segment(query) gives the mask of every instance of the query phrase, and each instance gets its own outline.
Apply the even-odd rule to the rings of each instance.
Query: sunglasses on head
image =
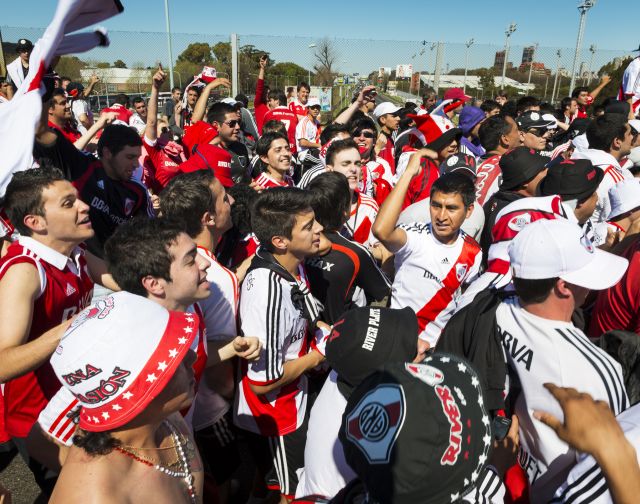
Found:
[[[223,123],[227,125],[231,128],[235,128],[239,123],[239,121],[237,120],[231,120]]]
[[[357,131],[357,130],[353,132],[353,137],[358,137],[362,136],[362,137],[371,139],[375,137],[374,133],[370,131]]]

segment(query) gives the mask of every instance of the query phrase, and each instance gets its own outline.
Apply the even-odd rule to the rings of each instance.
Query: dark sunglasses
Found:
[[[538,137],[542,137],[546,134],[546,130],[539,129],[535,128],[531,129],[530,128],[527,132],[532,134]]]
[[[223,123],[227,125],[231,128],[235,128],[240,122],[237,120],[231,120]]]
[[[369,138],[370,139],[375,138],[375,134],[373,132],[369,131],[354,131],[353,133],[353,137],[356,138],[361,136],[365,138]]]

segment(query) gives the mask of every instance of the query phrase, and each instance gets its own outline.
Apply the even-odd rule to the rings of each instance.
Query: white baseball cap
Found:
[[[640,181],[636,178],[624,180],[611,187],[608,193],[610,202],[612,207],[607,220],[613,220],[617,217],[630,211],[640,207]]]
[[[524,279],[547,279],[558,277],[572,284],[594,290],[606,289],[616,284],[626,271],[628,264],[626,259],[596,248],[584,234],[582,229],[576,224],[564,219],[546,220],[535,221],[524,228],[512,241],[509,247],[509,255],[514,277]]]
[[[306,103],[307,108],[309,108],[315,106],[321,106],[320,101],[316,98],[309,98],[307,104]]]
[[[631,119],[633,120],[629,120],[628,122],[632,129],[635,130],[636,133],[640,133],[640,119]]]
[[[630,154],[628,155],[628,159],[632,164],[635,167],[640,166],[640,146],[632,148]]]
[[[81,406],[79,427],[86,431],[98,432],[115,429],[128,423],[141,413],[154,398],[163,390],[178,368],[188,351],[198,332],[199,317],[192,313],[170,312],[158,304],[143,297],[125,292],[119,292],[97,301],[80,313],[66,331],[50,360],[51,365],[60,382],[77,398]]]
[[[384,115],[389,114],[395,114],[402,108],[390,102],[382,102],[376,106],[373,112],[373,116],[377,119]]]

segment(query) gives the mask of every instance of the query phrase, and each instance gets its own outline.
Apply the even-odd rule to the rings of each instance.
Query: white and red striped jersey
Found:
[[[288,175],[284,175],[284,181],[281,182],[272,177],[269,173],[265,172],[261,172],[259,176],[254,179],[254,181],[265,189],[277,187],[294,187],[295,185],[292,178]]]
[[[270,110],[265,113],[263,124],[271,120],[277,120],[281,122],[285,125],[287,132],[287,136],[289,140],[291,152],[296,154],[296,143],[295,136],[298,119],[295,113],[284,105]],[[303,115],[307,115],[306,109]]]
[[[623,76],[619,92],[618,99],[624,101],[631,99],[632,110],[636,116],[640,111],[640,56],[633,59],[626,68]]]
[[[386,181],[393,187],[395,184],[395,178],[390,165],[385,159],[377,158],[366,163],[366,165],[372,173],[374,180],[381,177]]]
[[[306,117],[308,113],[308,107],[299,102],[297,98],[295,99],[289,103],[288,107],[292,112],[298,116],[304,116]]]
[[[308,337],[308,323],[291,299],[291,284],[282,276],[268,268],[259,268],[249,271],[242,284],[240,302],[240,321],[242,334],[258,337],[263,347],[259,359],[251,362],[241,361],[241,379],[236,395],[234,423],[241,428],[266,436],[280,436],[296,431],[302,424],[305,416],[307,399],[307,377],[303,374],[292,382],[263,395],[257,395],[251,389],[250,384],[268,385],[278,381],[282,377],[284,364],[307,354],[309,348]],[[303,265],[299,266],[300,282],[307,282]]]
[[[62,385],[46,406],[39,414],[37,421],[42,430],[59,443],[66,446],[72,446],[72,440],[79,418],[78,413],[82,405],[67,387]],[[191,349],[198,355],[193,365],[196,384],[199,384],[203,372],[206,366],[207,358],[206,332],[202,309],[197,303],[187,308],[188,312],[196,313],[199,318],[199,326],[198,333],[192,342]],[[188,424],[192,422],[196,401],[194,401],[189,408],[181,412]]]
[[[502,178],[501,170],[499,165],[500,155],[491,155],[478,166],[476,172],[476,180],[475,184],[476,190],[476,201],[481,207],[496,192],[498,191]]]
[[[591,161],[593,165],[601,168],[604,172],[604,177],[597,188],[598,200],[595,210],[591,218],[592,222],[597,223],[605,222],[608,216],[611,212],[611,204],[609,198],[609,189],[621,181],[634,178],[630,171],[621,167],[618,161],[610,154],[601,150],[594,149],[578,150],[576,149],[571,157],[574,159],[587,159]]]
[[[368,246],[372,246],[379,241],[371,233],[373,224],[377,216],[379,209],[377,202],[372,198],[357,191],[357,199],[356,203],[352,205],[350,216],[344,227],[351,238],[358,243]]]
[[[319,123],[307,116],[298,122],[295,135],[296,143],[296,149],[300,160],[304,160],[304,159],[309,148],[300,146],[300,140],[305,139],[313,143],[319,143],[320,137],[320,132]]]
[[[411,307],[416,313],[420,332],[419,337],[434,347],[437,343],[443,328],[454,312],[463,284],[471,283],[479,274],[482,256],[481,248],[475,240],[462,231],[454,243],[446,246],[433,235],[431,224],[414,223],[399,226],[406,231],[407,239],[405,244],[395,255],[395,266],[396,274],[392,287],[391,308]]]

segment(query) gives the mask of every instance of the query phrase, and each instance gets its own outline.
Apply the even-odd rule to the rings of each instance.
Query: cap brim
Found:
[[[443,148],[455,138],[458,137],[459,139],[462,135],[462,130],[459,128],[453,128],[446,131],[432,142],[427,144],[427,148],[437,151],[441,150]]]
[[[572,272],[560,275],[562,279],[569,283],[593,290],[601,290],[606,289],[616,284],[622,277],[626,271],[628,266],[628,260],[623,258],[596,248],[594,251],[594,257],[588,264],[577,270]]]

